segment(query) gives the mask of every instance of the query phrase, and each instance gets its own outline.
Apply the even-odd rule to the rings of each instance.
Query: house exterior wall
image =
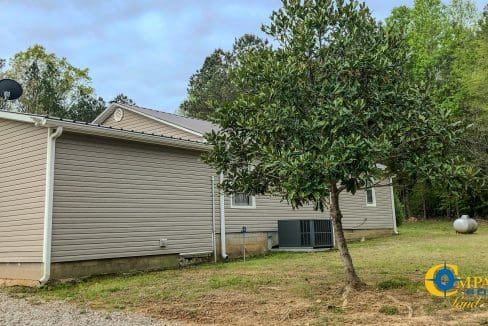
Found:
[[[152,134],[169,136],[186,139],[202,141],[202,137],[193,134],[165,124],[146,117],[142,115],[134,113],[128,110],[122,109],[124,113],[121,121],[117,122],[114,118],[114,112],[103,122],[101,124],[106,126],[110,126],[116,128],[120,128],[128,130],[132,130]]]
[[[19,269],[20,264],[1,264],[4,263],[33,263],[42,262],[43,227],[44,213],[45,189],[46,158],[47,152],[47,129],[34,127],[30,124],[0,119],[0,188],[1,192],[0,203],[0,278],[5,277],[2,273],[8,271],[7,276],[16,274]]]
[[[211,234],[211,169],[200,161],[200,153],[191,151],[105,138],[65,133],[57,140],[54,185],[52,258],[54,262],[100,259],[109,258],[212,251]],[[163,238],[167,239],[167,247],[161,249],[158,242]]]
[[[53,213],[53,262],[100,259],[124,257],[212,251],[211,234],[212,202],[211,191],[212,170],[200,160],[200,153],[118,140],[65,133],[57,140]],[[294,210],[277,198],[262,196],[256,198],[256,208],[230,208],[230,196],[225,196],[226,233],[238,233],[243,225],[247,226],[248,232],[276,232],[278,219],[315,218],[328,217],[328,213],[316,212],[310,207]],[[386,187],[376,189],[377,207],[366,207],[365,195],[360,193],[342,200],[345,228],[392,228],[389,194]],[[215,206],[216,232],[220,233],[219,192],[215,189]],[[159,248],[160,238],[168,238],[168,247]]]
[[[369,230],[376,229],[393,229],[393,220],[391,202],[391,193],[390,186],[383,186],[388,184],[387,180],[380,183],[380,186],[374,188],[376,202],[376,206],[366,206],[366,191],[362,190],[358,191],[355,195],[345,192],[341,193],[340,198],[340,203],[343,216],[343,228],[348,230],[363,229]]]
[[[230,196],[226,196],[225,203],[226,226],[227,232],[239,232],[244,225],[248,226],[249,232],[277,231],[277,219],[307,218],[319,218],[330,217],[328,212],[318,212],[307,206],[294,210],[285,203],[280,202],[280,198],[265,196],[257,196],[255,208],[231,208],[230,201]],[[376,207],[366,206],[366,191],[358,191],[354,196],[348,193],[341,194],[341,206],[344,217],[343,223],[344,229],[374,229],[393,228],[391,206],[390,187],[379,187],[375,189],[376,201]],[[113,114],[102,124],[129,129],[140,130],[178,137],[196,136],[163,124],[127,110],[124,110],[124,118],[118,123],[114,120]],[[218,219],[216,226],[220,227]],[[198,137],[193,139],[202,139]]]
[[[256,208],[231,208],[231,197],[226,195],[225,203],[226,233],[240,232],[242,226],[246,226],[248,232],[256,232],[277,231],[277,220],[284,219],[315,219],[328,217],[327,213],[314,211],[312,207],[304,207],[300,209],[294,210],[285,202],[281,202],[280,198],[269,196],[258,196],[255,198]]]
[[[242,226],[247,226],[248,232],[262,232],[277,231],[277,220],[282,219],[306,219],[329,218],[329,211],[322,212],[313,210],[312,206],[305,206],[294,210],[285,202],[280,202],[280,198],[267,196],[257,196],[255,200],[256,208],[232,208],[230,204],[230,196],[226,196],[225,202],[226,232],[240,232]],[[390,187],[375,187],[376,206],[366,206],[366,191],[359,191],[354,195],[345,192],[340,195],[340,203],[343,215],[343,225],[344,229],[378,229],[393,228]]]

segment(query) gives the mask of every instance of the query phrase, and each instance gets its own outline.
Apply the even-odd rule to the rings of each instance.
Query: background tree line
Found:
[[[90,122],[106,108],[107,104],[103,98],[96,95],[94,88],[90,86],[91,80],[88,69],[77,68],[69,63],[66,58],[59,58],[53,53],[49,53],[40,45],[34,45],[25,51],[21,51],[12,56],[8,61],[4,59],[0,59],[0,78],[10,78],[19,82],[23,87],[24,92],[21,98],[17,101],[6,103],[1,103],[5,109],[20,112],[26,112],[63,118],[86,122]],[[135,104],[135,102],[123,94],[119,94],[108,103],[116,102],[120,103]]]
[[[437,110],[449,110],[461,123],[458,128],[470,127],[463,133],[461,141],[451,153],[465,158],[466,164],[458,165],[454,163],[445,167],[452,173],[443,180],[429,178],[428,173],[421,173],[410,175],[397,175],[395,179],[399,219],[404,215],[422,217],[457,216],[462,213],[478,216],[488,216],[488,6],[480,13],[471,1],[453,0],[447,4],[439,0],[416,0],[412,7],[402,6],[394,8],[383,24],[389,29],[402,34],[405,40],[404,47],[411,57],[408,69],[417,83],[424,86],[426,92]],[[205,59],[202,67],[190,78],[187,99],[180,105],[179,112],[187,116],[205,119],[209,119],[217,110],[236,100],[239,95],[251,90],[241,89],[243,83],[232,79],[231,70],[239,65],[239,57],[247,51],[265,51],[269,46],[268,41],[257,36],[246,34],[235,41],[231,51],[217,49]]]

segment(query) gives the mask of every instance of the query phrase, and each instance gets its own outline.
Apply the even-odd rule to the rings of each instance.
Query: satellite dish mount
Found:
[[[4,101],[3,106],[5,106],[8,100],[15,100],[17,99],[22,95],[23,91],[22,87],[19,83],[14,80],[10,79],[4,79],[0,80],[0,95],[3,99]],[[4,109],[4,107],[1,108]]]

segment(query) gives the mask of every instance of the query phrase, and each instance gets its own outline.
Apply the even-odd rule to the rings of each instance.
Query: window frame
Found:
[[[366,180],[365,185],[365,192],[366,206],[369,207],[376,207],[376,197],[374,185],[374,181],[372,180]],[[371,191],[372,202],[368,202],[368,191]],[[368,184],[372,185],[368,188]]]
[[[256,200],[255,196],[249,195],[251,203],[251,205],[234,205],[233,200],[234,202],[234,193],[233,193],[231,194],[230,195],[230,208],[235,209],[255,209],[256,207]],[[239,193],[238,191],[237,193]]]

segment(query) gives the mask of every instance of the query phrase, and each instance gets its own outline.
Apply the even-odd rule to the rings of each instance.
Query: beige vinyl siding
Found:
[[[363,190],[359,191],[354,195],[345,192],[340,195],[341,204],[341,208],[344,217],[343,224],[344,229],[380,229],[389,228],[393,229],[393,224],[391,204],[391,194],[389,186],[380,186],[374,188],[376,202],[376,206],[366,206],[366,191]],[[388,184],[386,181],[381,183],[383,185]]]
[[[204,139],[201,137],[185,131],[152,119],[146,117],[128,110],[123,110],[124,114],[122,120],[118,122],[114,119],[114,112],[101,124],[106,126],[110,126],[116,128],[120,128],[128,130],[132,130],[152,134],[168,136],[199,141]]]
[[[231,208],[230,196],[226,196],[225,201],[226,232],[239,232],[243,226],[246,226],[248,232],[256,232],[277,231],[277,221],[281,219],[307,219],[322,218],[328,216],[328,214],[315,211],[310,207],[304,207],[298,210],[294,210],[285,202],[281,202],[279,197],[263,196],[256,196],[256,208]]]
[[[244,224],[249,232],[256,232],[277,231],[277,221],[280,219],[311,219],[329,217],[329,211],[322,212],[313,210],[312,206],[306,206],[293,210],[286,202],[281,202],[280,198],[274,197],[256,196],[256,208],[231,208],[230,203],[230,197],[226,196],[225,202],[226,232],[239,232]],[[391,208],[390,187],[379,187],[375,188],[376,202],[376,207],[372,207],[366,206],[366,196],[365,191],[358,191],[354,196],[348,193],[341,194],[340,203],[343,215],[343,225],[344,229],[372,229],[393,228]]]
[[[30,124],[0,119],[0,188],[1,192],[0,199],[0,262],[42,262],[43,222],[44,212],[47,139],[47,129],[34,127]]]
[[[122,257],[212,251],[211,236],[211,170],[199,159],[200,153],[187,150],[182,150],[105,138],[78,135],[66,133],[58,139],[56,149],[53,219],[53,262]],[[168,239],[168,247],[159,248],[159,241],[162,237]]]

